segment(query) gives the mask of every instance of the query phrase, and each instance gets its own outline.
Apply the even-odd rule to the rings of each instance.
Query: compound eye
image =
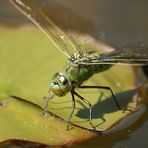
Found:
[[[51,85],[52,88],[59,88],[59,86],[57,82],[52,82]]]
[[[59,83],[55,82],[52,82],[53,85],[57,85]]]
[[[63,85],[66,85],[68,82],[67,78],[63,76],[62,77],[61,75],[60,80]]]

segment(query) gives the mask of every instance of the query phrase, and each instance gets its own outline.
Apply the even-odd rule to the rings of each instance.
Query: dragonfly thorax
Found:
[[[72,88],[72,84],[70,80],[67,76],[62,73],[55,73],[52,79],[52,83],[50,84],[51,90],[55,95],[60,96],[64,96],[69,92],[70,92]]]

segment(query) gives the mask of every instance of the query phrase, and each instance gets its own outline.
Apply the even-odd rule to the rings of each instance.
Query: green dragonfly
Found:
[[[56,26],[43,11],[42,5],[36,6],[37,0],[34,3],[26,0],[8,0],[19,10],[37,26],[52,42],[58,49],[68,57],[67,65],[63,73],[56,72],[53,76],[52,81],[50,85],[49,92],[49,96],[45,99],[47,99],[47,104],[46,102],[45,110],[47,110],[49,100],[53,98],[55,95],[61,97],[65,96],[67,93],[71,93],[72,101],[72,110],[67,121],[67,129],[69,128],[70,122],[75,109],[75,96],[76,96],[83,101],[89,106],[89,121],[93,128],[92,119],[92,104],[88,101],[78,93],[76,92],[75,88],[84,89],[104,89],[108,90],[111,94],[118,109],[122,109],[121,108],[111,88],[107,86],[83,86],[83,82],[88,79],[95,74],[105,71],[112,67],[114,64],[118,64],[143,65],[148,65],[148,48],[143,45],[128,46],[124,48],[117,50],[111,52],[99,54],[98,50],[93,49],[88,51],[88,50],[81,48],[63,31]]]

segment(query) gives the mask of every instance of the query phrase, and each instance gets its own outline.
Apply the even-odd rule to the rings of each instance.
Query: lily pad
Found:
[[[111,87],[117,99],[123,110],[118,109],[109,91],[103,90],[81,90],[79,89],[76,91],[89,101],[93,107],[93,123],[95,130],[91,126],[88,121],[89,115],[89,108],[85,103],[77,99],[75,111],[71,121],[74,126],[68,131],[66,131],[66,125],[64,121],[68,119],[72,108],[71,101],[71,97],[69,94],[63,97],[54,97],[49,103],[48,110],[53,113],[46,117],[42,116],[42,109],[44,105],[43,97],[48,95],[49,84],[51,78],[54,73],[63,69],[66,58],[50,43],[38,29],[29,27],[17,28],[6,28],[0,27],[1,34],[0,39],[0,99],[2,103],[0,114],[1,121],[0,126],[0,141],[2,142],[11,139],[17,139],[30,141],[53,145],[62,145],[68,143],[72,143],[85,140],[94,136],[96,136],[96,134],[80,128],[91,129],[95,132],[97,131],[105,132],[113,127],[122,120],[131,114],[133,114],[137,107],[132,100],[137,93],[137,88],[140,79],[143,79],[142,74],[138,75],[140,70],[135,70],[129,66],[113,66],[110,70],[94,75],[91,79],[84,83],[84,85],[94,85]],[[18,96],[15,98],[10,98],[10,96]],[[96,48],[100,48],[98,44]],[[15,124],[15,128],[11,126]],[[78,128],[74,125],[80,126]]]
[[[72,143],[88,139],[89,138],[95,136],[95,134],[77,127],[77,129],[75,126],[75,130],[68,130],[70,131],[65,130],[66,126],[64,121],[60,118],[56,117],[52,114],[48,114],[48,116],[43,116],[42,111],[42,109],[38,106],[30,103],[26,101],[19,98],[15,98],[9,97],[3,101],[3,105],[1,105],[0,110],[0,140],[2,142],[12,139],[19,140],[34,142],[50,145],[63,145]]]
[[[47,95],[48,87],[48,81],[51,75],[51,70],[57,68],[51,64],[54,59],[54,52],[56,55],[56,52],[47,40],[42,35],[37,29],[24,28],[18,29],[13,29],[0,27],[1,34],[0,45],[0,63],[1,67],[0,78],[0,97],[1,103],[0,110],[0,116],[1,120],[0,127],[0,143],[12,139],[26,140],[28,141],[37,142],[50,145],[63,145],[67,143],[72,143],[85,140],[92,137],[97,134],[76,127],[72,130],[67,131],[65,122],[52,114],[47,116],[48,117],[43,116],[43,109],[41,109],[41,105],[43,101],[43,96]],[[60,54],[56,56],[59,57],[59,63],[63,60]],[[17,98],[10,98],[10,96],[20,96]],[[26,102],[20,98],[25,98]]]

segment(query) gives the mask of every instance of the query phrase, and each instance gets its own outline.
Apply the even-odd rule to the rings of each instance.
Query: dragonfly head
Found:
[[[66,95],[70,90],[71,92],[72,86],[72,84],[70,80],[67,76],[62,73],[55,73],[52,79],[52,83],[50,84],[51,90],[54,94],[58,96],[62,96]]]

